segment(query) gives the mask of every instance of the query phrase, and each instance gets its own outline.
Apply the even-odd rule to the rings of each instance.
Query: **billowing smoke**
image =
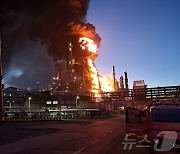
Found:
[[[1,0],[0,10],[1,24],[2,49],[3,55],[3,73],[7,83],[12,84],[23,87],[30,85],[32,87],[37,81],[45,85],[50,82],[54,73],[54,66],[52,62],[51,58],[55,61],[63,58],[68,59],[68,45],[71,41],[73,45],[73,57],[80,61],[87,56],[83,54],[78,41],[80,37],[85,36],[93,39],[95,43],[99,46],[100,44],[100,39],[99,35],[95,32],[95,28],[92,24],[86,23],[86,16],[89,4],[89,0]],[[13,70],[17,70],[17,72]]]

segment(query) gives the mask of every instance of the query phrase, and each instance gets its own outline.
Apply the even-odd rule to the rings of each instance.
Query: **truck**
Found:
[[[138,141],[142,140],[146,138],[145,143],[142,144],[149,144],[150,149],[152,154],[153,153],[166,153],[170,151],[171,152],[180,152],[180,103],[156,103],[151,105],[150,105],[146,108],[144,110],[140,110],[136,108],[132,107],[127,107],[126,110],[126,133],[130,139],[131,138],[135,139]]]

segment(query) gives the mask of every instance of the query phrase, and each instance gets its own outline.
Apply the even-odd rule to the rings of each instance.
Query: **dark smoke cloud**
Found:
[[[48,55],[55,61],[62,58],[68,58],[68,43],[72,41],[74,51],[73,56],[77,59],[84,59],[82,58],[88,55],[82,55],[78,41],[78,37],[84,36],[88,37],[94,40],[100,46],[100,39],[99,35],[95,32],[95,28],[92,24],[86,23],[86,16],[89,4],[89,0],[1,0],[0,10],[1,24],[1,28],[3,59],[3,73],[6,78],[7,83],[12,84],[19,86],[29,86],[33,87],[36,81],[43,82],[41,83],[45,85],[50,82],[52,77],[54,74],[54,67],[52,62]],[[9,75],[11,70],[16,68],[22,71],[18,76],[14,75]]]

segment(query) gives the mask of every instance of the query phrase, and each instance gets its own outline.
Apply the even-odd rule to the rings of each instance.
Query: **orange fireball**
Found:
[[[83,50],[85,50],[87,47],[88,51],[95,53],[97,53],[97,47],[93,40],[90,39],[85,37],[81,37],[79,40],[79,42],[82,44],[80,45]]]

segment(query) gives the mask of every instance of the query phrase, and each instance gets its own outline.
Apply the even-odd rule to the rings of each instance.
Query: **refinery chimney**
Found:
[[[115,71],[115,67],[113,65],[113,81],[114,87],[114,91],[117,91],[116,84]]]
[[[124,89],[124,80],[122,75],[120,78],[120,82],[119,80],[120,84],[120,88],[123,89]]]
[[[124,72],[125,76],[125,89],[129,89],[128,83],[128,79],[127,72]]]

